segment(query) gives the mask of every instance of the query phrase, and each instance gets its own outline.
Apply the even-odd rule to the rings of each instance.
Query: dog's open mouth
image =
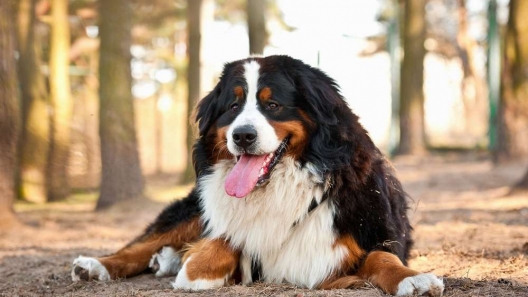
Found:
[[[237,162],[235,166],[231,171],[225,181],[225,189],[227,194],[239,198],[245,197],[248,194],[256,187],[264,184],[269,180],[272,170],[278,163],[286,150],[289,139],[286,137],[275,152],[262,155],[258,155],[244,154],[237,157]]]

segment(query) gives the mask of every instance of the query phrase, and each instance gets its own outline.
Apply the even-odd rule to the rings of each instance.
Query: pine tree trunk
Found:
[[[1,58],[0,67],[0,168],[0,226],[4,227],[12,224],[15,220],[13,208],[13,203],[16,195],[15,184],[16,158],[20,116],[19,103],[17,96],[17,79],[15,57],[15,30],[14,26],[15,22],[15,17],[12,9],[14,4],[12,0],[2,0],[0,3],[0,54]]]
[[[501,94],[499,103],[498,122],[498,138],[497,149],[494,155],[496,161],[502,161],[528,157],[528,17],[528,1],[522,0],[510,0],[510,13],[506,32],[501,81]]]
[[[41,47],[35,33],[36,18],[35,9],[36,0],[19,0],[18,5],[18,51],[20,55],[18,62],[18,70],[22,108],[22,130],[20,142],[21,154],[19,161],[18,184],[20,197],[31,202],[42,203],[47,201],[47,188],[46,181],[50,131],[49,100],[43,75],[40,70],[41,52]]]
[[[426,1],[420,0],[406,0],[404,4],[403,45],[404,56],[401,68],[400,111],[400,143],[396,154],[418,154],[425,152],[424,111],[424,95],[423,91],[425,50],[424,46],[425,38],[425,7]]]
[[[202,24],[201,20],[202,0],[187,0],[187,20],[188,42],[187,54],[188,58],[187,74],[188,86],[188,116],[191,122],[194,122],[193,115],[193,110],[199,99],[201,87],[200,73],[201,49],[201,40]],[[194,125],[190,124],[187,130],[187,145],[188,149],[187,164],[183,179],[183,183],[189,183],[195,180],[195,175],[192,157],[192,148],[196,140],[196,133]]]
[[[247,3],[247,20],[249,37],[250,49],[250,54],[263,54],[264,48],[267,42],[267,35],[265,19],[266,5],[266,0],[248,0]]]
[[[70,35],[68,17],[68,0],[52,0],[52,14],[50,56],[50,94],[52,110],[51,130],[51,142],[49,155],[47,181],[48,187],[48,201],[56,201],[65,199],[69,195],[68,167],[71,121],[73,106],[70,93],[69,64]]]
[[[99,130],[101,142],[102,177],[100,189],[100,195],[97,205],[97,209],[103,209],[117,202],[142,197],[144,184],[140,165],[135,127],[133,104],[133,98],[131,92],[132,81],[130,64],[131,60],[130,48],[131,44],[131,10],[129,1],[125,0],[100,1],[100,15],[101,21],[100,32],[101,36],[99,74],[100,88],[99,92],[100,100],[100,121]]]

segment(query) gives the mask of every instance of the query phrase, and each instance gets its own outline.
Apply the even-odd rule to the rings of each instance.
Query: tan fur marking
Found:
[[[365,254],[364,250],[360,248],[356,241],[350,235],[346,235],[337,239],[334,244],[334,248],[339,245],[344,247],[348,250],[348,254],[343,261],[343,271],[349,271],[358,265],[359,262],[364,255]]]
[[[169,245],[176,250],[180,250],[186,245],[199,239],[202,233],[203,229],[202,223],[199,217],[196,217],[185,223],[182,224],[168,232],[164,238],[164,246]]]
[[[260,91],[259,95],[259,99],[264,102],[269,100],[270,98],[271,100],[272,93],[271,89],[269,87],[265,87]]]
[[[316,125],[315,124],[312,119],[307,115],[305,111],[299,109],[299,113],[304,120],[308,125],[311,128],[315,128]]]
[[[343,260],[342,266],[318,287],[321,289],[336,289],[355,288],[362,287],[366,281],[357,276],[351,275],[345,275],[354,269],[359,263],[365,253],[359,246],[352,236],[348,235],[341,237],[336,240],[333,246],[334,249],[339,246],[345,247],[348,252],[347,256]]]
[[[286,155],[296,158],[300,157],[302,155],[307,139],[307,133],[305,128],[302,123],[298,121],[294,121],[280,122],[270,121],[271,126],[273,126],[278,138],[282,141],[285,137],[292,135],[289,141],[288,150],[286,153]]]
[[[228,275],[231,277],[237,267],[240,256],[240,251],[233,250],[226,241],[222,239],[203,239],[191,246],[182,259],[187,266],[187,275],[190,281],[201,279],[212,280],[222,278]]]
[[[223,127],[216,129],[211,129],[210,131],[215,134],[214,146],[212,150],[212,156],[213,160],[210,160],[214,163],[216,163],[220,160],[227,159],[232,159],[233,155],[229,151],[227,147],[227,139],[226,135],[229,128],[229,126],[225,126],[227,127]]]
[[[337,279],[333,278],[329,278],[329,279],[319,286],[319,289],[327,290],[338,289],[355,289],[360,288],[365,286],[366,284],[365,280],[357,276],[353,275],[351,276],[345,276]]]
[[[370,253],[367,257],[363,265],[359,271],[358,276],[366,280],[379,287],[386,292],[390,294],[394,294],[397,292],[399,283],[407,277],[418,275],[419,273],[403,265],[403,264],[397,256],[387,252],[376,251]]]
[[[109,256],[98,259],[101,263],[108,271],[112,279],[127,277],[137,275],[146,269],[150,260],[151,256],[164,246],[170,246],[179,251],[185,245],[198,239],[202,232],[202,225],[198,216],[186,222],[182,223],[172,230],[166,233],[158,234],[153,234],[148,237],[123,248],[114,254]]]
[[[244,96],[244,91],[242,87],[240,86],[238,86],[234,88],[234,93],[237,98],[243,98]]]

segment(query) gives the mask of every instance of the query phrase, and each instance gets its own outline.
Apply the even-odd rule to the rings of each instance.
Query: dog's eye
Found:
[[[274,102],[270,102],[267,106],[267,109],[272,110],[274,110],[278,108],[279,106],[278,104]]]
[[[230,108],[233,112],[237,112],[239,109],[239,104],[237,103],[233,103],[230,107]]]

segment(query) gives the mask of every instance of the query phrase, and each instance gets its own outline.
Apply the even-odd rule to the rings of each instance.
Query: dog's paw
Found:
[[[423,273],[425,274],[420,274],[410,277],[405,278],[400,282],[398,286],[398,290],[395,296],[406,296],[416,294],[421,295],[427,292],[430,296],[435,297],[439,297],[443,295],[444,287],[443,281],[433,274],[431,273]]]
[[[179,255],[173,248],[168,246],[164,246],[160,251],[152,256],[150,261],[149,266],[154,273],[156,277],[172,276],[177,274],[180,269],[181,259]]]
[[[192,257],[189,257],[184,263],[175,280],[172,284],[174,289],[181,289],[197,291],[198,290],[204,290],[218,288],[226,285],[227,281],[227,276],[215,279],[193,278],[189,277],[187,269],[187,265]]]
[[[105,281],[110,280],[110,276],[106,268],[95,258],[80,256],[73,261],[73,267],[71,273],[72,281],[87,280],[98,280]]]

